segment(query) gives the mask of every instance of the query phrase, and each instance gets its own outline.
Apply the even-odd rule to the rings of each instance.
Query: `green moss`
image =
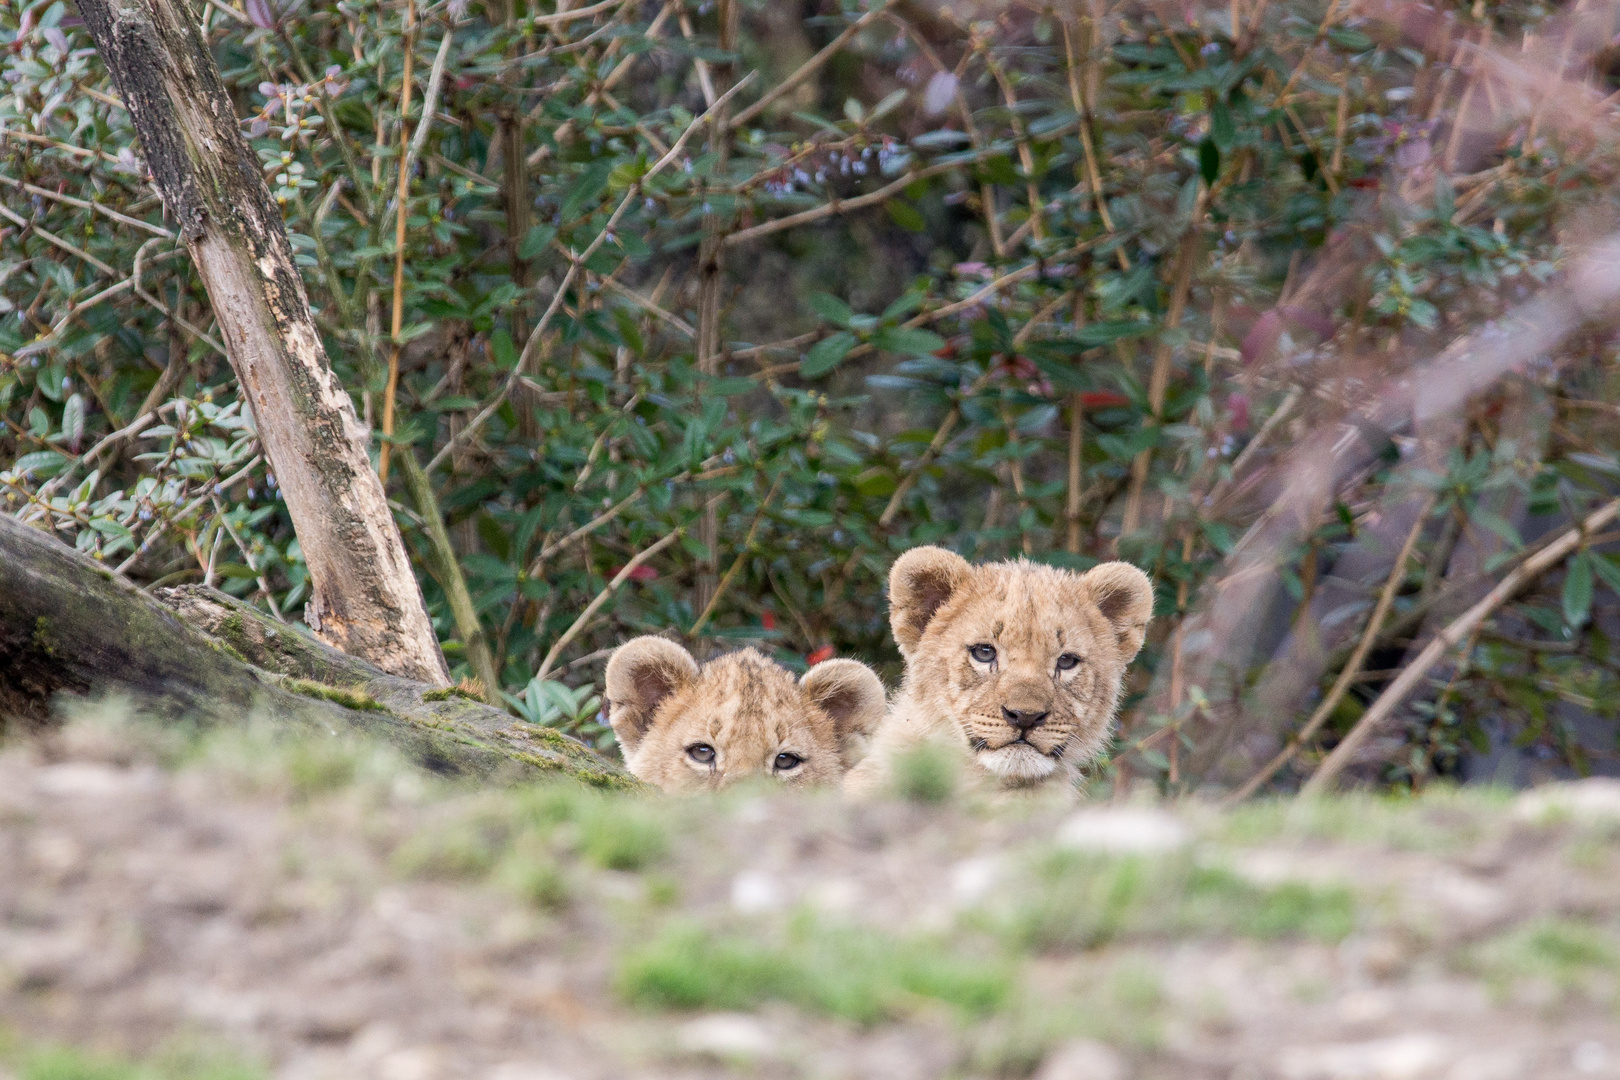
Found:
[[[302,679],[288,678],[281,684],[288,690],[306,696],[328,701],[353,710],[387,712],[387,708],[369,695],[362,692],[342,689]]]
[[[711,934],[692,924],[674,924],[620,964],[618,991],[630,1002],[660,1008],[754,1009],[765,1000],[781,1000],[807,1009],[869,1025],[911,1012],[918,997],[943,1003],[975,1017],[1001,1009],[1011,993],[1013,969],[1003,956],[934,938],[899,938],[856,927],[805,921],[796,924],[779,940],[766,940],[739,934]]]
[[[239,641],[245,634],[245,621],[239,612],[231,612],[220,624],[221,634]]]
[[[46,616],[39,616],[36,620],[34,632],[32,636],[33,645],[48,658],[54,658],[56,654],[49,640],[50,622]]]
[[[475,702],[482,703],[482,699],[476,695],[457,686],[444,687],[446,688],[431,689],[423,693],[422,698],[423,702],[441,702],[456,698],[462,698]]]

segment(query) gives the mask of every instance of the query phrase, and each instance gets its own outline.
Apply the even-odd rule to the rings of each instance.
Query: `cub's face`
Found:
[[[1106,563],[1083,574],[1023,561],[974,566],[943,548],[923,547],[908,552],[895,562],[890,575],[891,627],[906,662],[905,688],[912,700],[936,717],[949,718],[958,726],[977,764],[1011,785],[1036,783],[1056,773],[1063,761],[1084,762],[1101,751],[1118,702],[1124,671],[1141,647],[1153,604],[1151,583],[1142,571],[1123,562]]]
[[[785,668],[751,648],[721,656],[700,667],[684,648],[661,637],[640,637],[619,646],[606,667],[608,716],[632,774],[667,791],[717,789],[748,776],[769,776],[797,787],[836,782],[853,762],[851,756],[885,713],[885,693],[874,672],[854,660],[829,660],[814,667],[798,680]]]

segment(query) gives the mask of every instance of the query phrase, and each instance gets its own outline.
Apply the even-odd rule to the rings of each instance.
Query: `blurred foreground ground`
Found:
[[[857,809],[830,798],[747,792],[712,801],[611,797],[563,785],[484,793],[442,789],[372,750],[335,744],[281,744],[252,732],[188,742],[103,717],[74,723],[47,741],[0,748],[0,1078],[26,1080],[318,1078],[556,1080],[620,1077],[1039,1077],[1043,1080],[1124,1080],[1221,1078],[1459,1080],[1620,1076],[1620,790],[1601,780],[1525,794],[1441,791],[1407,802],[1348,797],[1314,805],[1262,804],[1223,814],[1207,807],[966,807],[916,802]]]

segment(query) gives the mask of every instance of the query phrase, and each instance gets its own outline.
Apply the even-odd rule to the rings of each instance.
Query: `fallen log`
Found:
[[[305,734],[355,733],[383,739],[421,767],[444,776],[494,780],[564,774],[600,786],[629,787],[637,785],[621,768],[561,732],[523,723],[465,693],[388,674],[216,590],[195,586],[160,590],[157,598],[41,530],[0,513],[0,730],[50,726],[59,695],[115,695],[128,699],[133,708],[160,721],[208,726],[258,719]]]

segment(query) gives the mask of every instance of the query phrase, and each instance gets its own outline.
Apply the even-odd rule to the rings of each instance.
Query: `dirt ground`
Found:
[[[1620,792],[1603,780],[1529,794],[1440,792],[1418,800],[1339,799],[1310,806],[1267,804],[1225,814],[1203,806],[843,806],[831,797],[751,792],[716,800],[670,801],[566,791],[445,791],[362,748],[288,748],[248,737],[184,751],[114,724],[82,722],[56,738],[0,749],[0,1078],[91,1077],[39,1064],[47,1046],[149,1061],[179,1041],[217,1045],[276,1080],[566,1080],[742,1076],[809,1078],[1039,1077],[1043,1080],[1494,1080],[1620,1077]]]

